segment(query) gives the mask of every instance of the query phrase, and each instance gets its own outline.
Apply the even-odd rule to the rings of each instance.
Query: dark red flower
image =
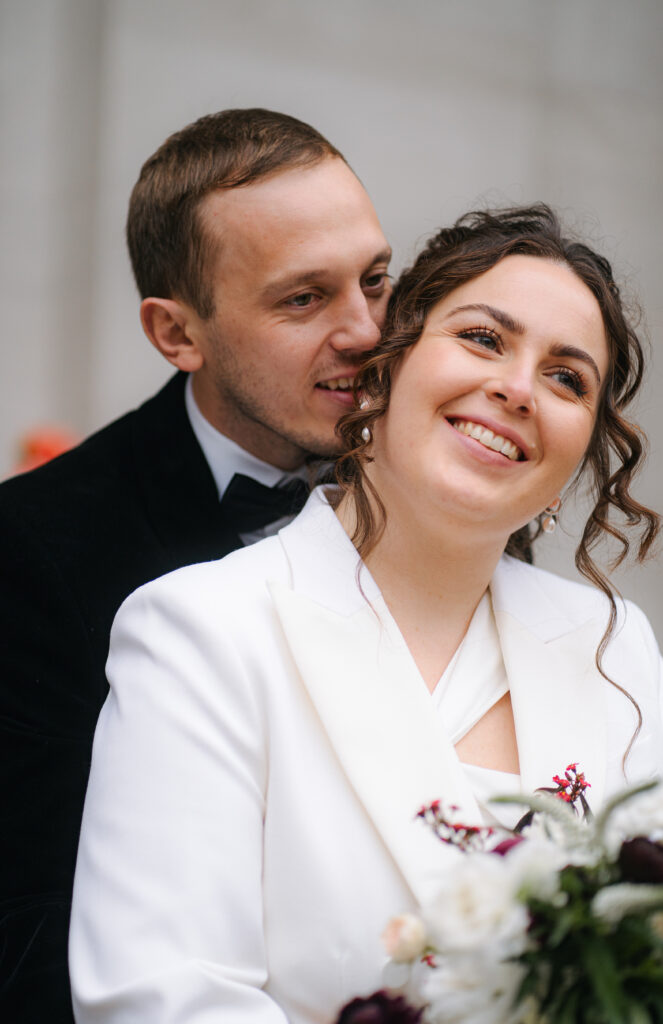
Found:
[[[503,856],[509,852],[514,847],[525,841],[524,837],[521,835],[514,835],[502,841],[489,851]]]
[[[385,990],[380,990],[365,998],[355,998],[342,1009],[335,1024],[419,1024],[423,1011],[412,1006],[401,996],[390,996]]]
[[[636,883],[663,883],[663,846],[644,837],[636,837],[623,843],[619,855],[618,861],[622,874],[623,880]]]

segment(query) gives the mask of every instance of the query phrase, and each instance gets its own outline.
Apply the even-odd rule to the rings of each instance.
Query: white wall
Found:
[[[663,33],[663,5],[657,0],[399,0],[111,0],[2,0],[0,11],[2,186],[1,196],[3,363],[0,397],[0,475],[10,469],[16,437],[34,423],[60,421],[87,433],[144,398],[165,379],[169,371],[142,336],[123,235],[128,195],[143,161],[169,133],[202,114],[229,106],[263,105],[310,120],[344,152],[372,194],[401,266],[431,230],[477,204],[547,200],[568,214],[614,260],[620,276],[641,298],[653,344],[653,360],[639,414],[655,449],[637,494],[663,510],[663,402],[663,300],[659,282],[663,272],[663,117],[663,70],[659,52]],[[663,605],[659,561],[621,577],[624,592],[644,604],[663,641]],[[542,547],[542,562],[570,574],[572,542],[557,536]]]

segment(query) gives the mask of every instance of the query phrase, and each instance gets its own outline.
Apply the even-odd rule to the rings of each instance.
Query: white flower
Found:
[[[423,921],[416,915],[409,913],[404,913],[391,919],[382,935],[382,940],[387,953],[391,959],[398,963],[410,962],[422,954],[427,944],[427,935]]]
[[[597,845],[593,829],[587,822],[568,816],[568,822],[564,818],[556,819],[546,813],[536,815],[531,825],[522,832],[528,843],[545,843],[557,849],[560,856],[560,867],[570,864],[581,866],[592,866],[599,861],[603,853],[602,848]]]
[[[451,955],[442,959],[434,970],[420,964],[420,990],[428,1006],[425,1018],[429,1024],[506,1024],[513,1019],[513,1003],[523,975],[523,968],[518,964],[499,962],[490,957],[467,953]]]
[[[606,827],[604,839],[606,848],[611,855],[616,856],[623,841],[638,836],[645,836],[655,840],[663,838],[663,785],[659,784],[654,788],[634,796],[619,804],[609,817]]]
[[[544,838],[532,838],[512,847],[505,856],[506,866],[510,872],[512,889],[522,901],[532,896],[542,900],[551,900],[559,890],[559,873],[569,862],[567,852],[554,843]]]
[[[615,924],[627,914],[632,913],[642,914],[663,907],[663,885],[657,885],[626,883],[619,883],[601,888],[592,899],[591,908],[594,915],[609,924]]]
[[[443,954],[452,951],[475,951],[492,947],[499,949],[498,960],[522,952],[526,944],[526,935],[529,919],[526,909],[517,899],[518,872],[512,871],[507,859],[494,854],[469,854],[458,861],[453,869],[444,872],[438,892],[424,915],[432,945]]]

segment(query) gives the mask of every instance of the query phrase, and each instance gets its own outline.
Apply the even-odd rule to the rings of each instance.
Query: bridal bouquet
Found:
[[[442,873],[435,898],[417,914],[404,914],[391,920],[383,937],[390,961],[386,977],[390,990],[347,1005],[339,1020],[346,1024],[363,1021],[434,1024],[645,1024],[663,1021],[663,843],[663,788],[653,783],[628,790],[615,797],[598,816],[592,817],[584,792],[589,785],[574,763],[553,780],[556,787],[511,801],[528,808],[513,832],[466,826],[438,802],[421,809],[419,816],[443,842],[456,846],[462,854]]]

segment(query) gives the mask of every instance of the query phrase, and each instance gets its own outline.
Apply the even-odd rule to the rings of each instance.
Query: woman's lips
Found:
[[[495,430],[489,428],[483,424],[468,419],[454,418],[449,420],[452,426],[460,433],[477,441],[485,447],[492,451],[497,452],[511,461],[525,461],[526,457],[523,451],[513,440]]]

